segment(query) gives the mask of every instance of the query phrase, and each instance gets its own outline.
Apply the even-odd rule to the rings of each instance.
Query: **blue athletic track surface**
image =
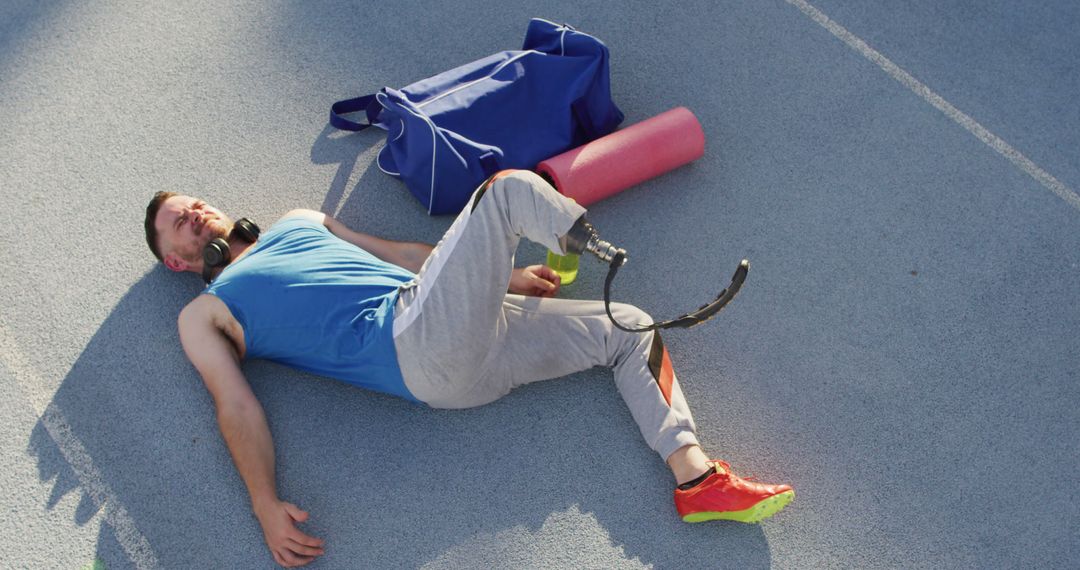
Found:
[[[10,0],[0,3],[0,307],[0,328],[2,568],[274,568],[216,423],[212,401],[178,344],[176,314],[202,287],[196,275],[177,276],[155,262],[143,239],[144,206],[157,189],[199,195],[233,215],[269,224],[292,207],[318,208],[360,231],[395,239],[436,242],[452,219],[429,217],[402,185],[373,166],[383,132],[338,133],[326,125],[331,102],[412,82],[521,43],[530,16],[567,23],[599,37],[610,47],[612,86],[627,126],[682,104],[698,115],[708,141],[703,159],[591,207],[590,220],[632,258],[616,280],[615,298],[669,319],[714,297],[743,256],[753,264],[743,292],[714,321],[664,336],[707,452],[764,481],[791,483],[798,498],[762,525],[681,523],[672,504],[670,472],[644,443],[604,368],[524,388],[489,406],[461,412],[432,411],[261,361],[244,366],[275,436],[280,495],[312,513],[303,530],[326,540],[326,553],[311,568],[1069,568],[1080,558],[1080,345],[1080,44],[1078,3],[797,0],[754,2],[82,2]],[[600,298],[605,267],[585,259],[578,279],[562,297]],[[544,250],[524,243],[517,264],[541,262]]]

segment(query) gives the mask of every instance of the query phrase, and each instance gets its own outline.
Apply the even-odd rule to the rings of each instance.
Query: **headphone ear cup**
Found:
[[[229,262],[231,257],[228,242],[221,238],[215,238],[204,247],[203,254],[203,259],[205,267],[217,267],[225,265]]]
[[[253,222],[247,218],[241,218],[234,223],[233,231],[242,239],[249,243],[253,243],[257,240],[260,233],[260,228]]]

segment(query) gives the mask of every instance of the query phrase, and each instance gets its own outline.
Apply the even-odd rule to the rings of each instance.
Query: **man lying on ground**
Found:
[[[435,408],[468,408],[492,402],[524,384],[561,377],[599,365],[614,368],[614,380],[647,444],[664,459],[675,477],[674,499],[679,515],[688,522],[722,519],[755,523],[781,510],[795,496],[790,486],[748,482],[732,473],[725,462],[709,459],[699,446],[692,417],[658,332],[627,333],[612,326],[602,302],[551,298],[561,286],[557,273],[543,265],[513,269],[514,253],[522,236],[559,253],[601,253],[606,246],[583,216],[586,210],[561,195],[537,175],[527,171],[503,171],[482,184],[437,246],[384,240],[349,229],[329,216],[310,210],[291,210],[263,233],[246,240],[226,215],[199,199],[160,191],[147,207],[145,229],[150,250],[172,271],[201,273],[210,285],[181,311],[178,321],[181,344],[215,401],[220,430],[250,495],[252,506],[275,560],[283,566],[304,565],[323,553],[322,542],[295,527],[309,514],[277,497],[273,443],[263,412],[240,368],[243,358],[264,358]],[[611,311],[620,322],[652,323],[648,315],[634,306],[614,303]],[[203,253],[216,237],[223,259],[219,268],[206,263]]]

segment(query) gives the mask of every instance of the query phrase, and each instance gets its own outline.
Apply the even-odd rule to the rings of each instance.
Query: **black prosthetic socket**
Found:
[[[596,234],[595,230],[592,226],[586,219],[583,214],[574,224],[566,235],[565,239],[566,243],[566,253],[569,254],[579,255],[584,252],[589,239]]]

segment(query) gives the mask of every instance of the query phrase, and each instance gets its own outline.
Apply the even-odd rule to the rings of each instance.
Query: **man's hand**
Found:
[[[308,535],[296,528],[295,524],[306,521],[309,515],[293,504],[277,500],[256,507],[255,513],[263,529],[265,540],[277,563],[285,567],[302,566],[312,561],[317,556],[324,554],[323,541]]]
[[[556,295],[560,287],[561,279],[553,269],[545,265],[534,265],[523,268],[518,268],[513,270],[508,290],[512,293],[530,296],[551,297]]]

